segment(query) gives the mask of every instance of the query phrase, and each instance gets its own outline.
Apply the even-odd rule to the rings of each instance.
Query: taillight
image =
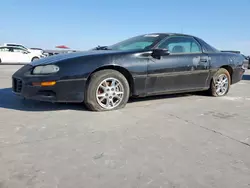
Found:
[[[244,61],[242,67],[242,69],[247,70],[248,68],[248,62]]]

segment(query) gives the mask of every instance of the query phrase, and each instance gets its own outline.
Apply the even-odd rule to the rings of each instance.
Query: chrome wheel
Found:
[[[229,86],[229,83],[227,75],[223,74],[219,75],[215,80],[215,86],[217,95],[222,96],[225,94],[226,94],[227,91]]]
[[[120,104],[123,99],[124,93],[124,88],[120,81],[114,78],[107,78],[101,82],[97,88],[96,93],[96,98],[99,105],[105,109],[112,109],[116,107]]]

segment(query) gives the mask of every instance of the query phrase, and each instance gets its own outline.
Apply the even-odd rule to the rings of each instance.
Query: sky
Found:
[[[1,2],[0,31],[0,44],[9,42],[20,43],[28,47],[39,47],[47,49],[53,49],[57,45],[65,45],[77,50],[87,50],[98,45],[109,45],[137,35],[156,32],[169,32],[182,33],[194,35],[203,39],[210,44],[220,50],[239,50],[246,55],[250,55],[250,0],[183,0],[173,1],[163,0],[92,0],[88,1],[84,0],[6,0]]]

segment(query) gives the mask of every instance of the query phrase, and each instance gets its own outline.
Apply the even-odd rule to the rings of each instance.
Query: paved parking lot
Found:
[[[11,93],[11,74],[21,66],[15,65],[0,65],[0,188],[41,188],[67,188],[71,187],[78,188],[83,187],[92,188],[124,188],[149,187],[155,188],[182,187],[199,188],[204,187],[233,188],[250,187],[250,71],[245,75],[243,81],[231,87],[231,91],[226,97],[218,98],[209,97],[199,94],[189,94],[174,96],[153,97],[131,101],[124,109],[117,111],[98,113],[86,111],[82,105],[76,104],[54,104],[24,100],[20,100]]]

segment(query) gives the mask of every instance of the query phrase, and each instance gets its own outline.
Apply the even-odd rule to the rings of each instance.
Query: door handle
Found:
[[[201,57],[200,62],[204,63],[208,62],[208,59],[206,58],[202,58]]]

